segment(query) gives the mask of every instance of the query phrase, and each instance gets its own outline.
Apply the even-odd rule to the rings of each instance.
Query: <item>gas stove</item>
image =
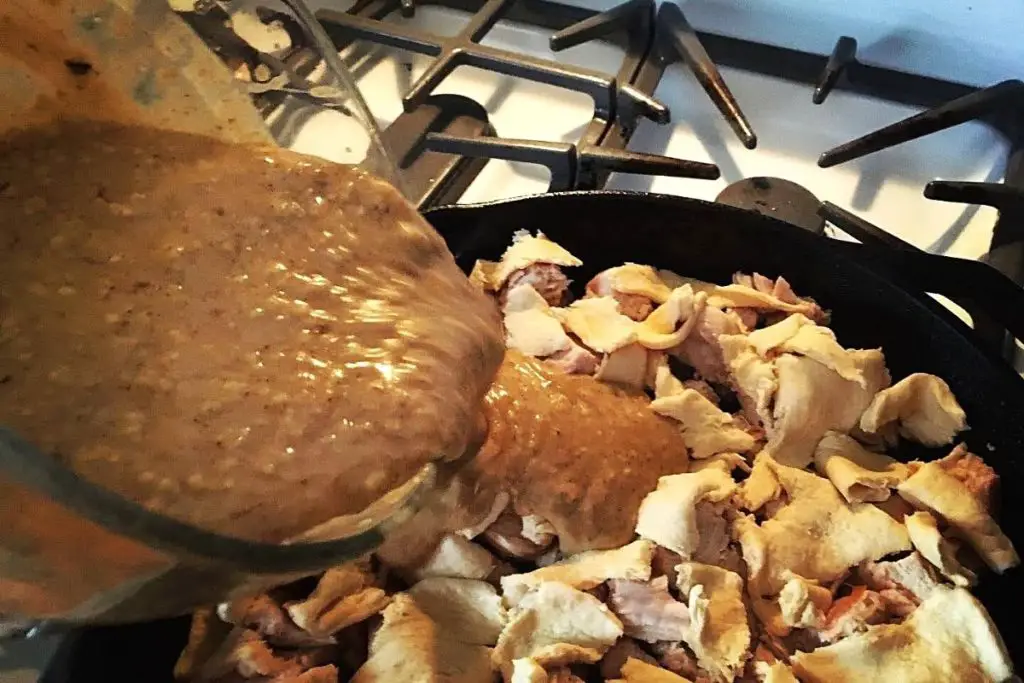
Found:
[[[407,181],[406,194],[423,209],[444,204],[480,202],[543,192],[602,188],[676,194],[743,206],[837,238],[985,261],[1024,285],[1024,82],[1024,49],[1010,27],[1024,25],[1024,9],[902,3],[897,11],[876,0],[846,9],[803,8],[799,2],[725,4],[704,0],[681,3],[638,0],[584,7],[541,0],[358,0],[353,4],[323,0],[310,4],[351,71]],[[284,4],[247,0],[233,3],[199,2],[183,15],[231,65],[245,73],[257,103],[282,145],[344,163],[361,163],[368,148],[346,114],[317,101],[314,90],[324,77],[319,58]],[[270,75],[284,71],[309,86],[306,93],[265,88]],[[974,324],[980,333],[1012,350],[988,325]],[[951,303],[953,310],[970,323],[972,314]]]

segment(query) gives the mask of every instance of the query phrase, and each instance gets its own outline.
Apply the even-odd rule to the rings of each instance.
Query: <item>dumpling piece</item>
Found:
[[[832,602],[832,595],[828,589],[802,577],[794,576],[787,581],[779,595],[778,602],[783,623],[790,627],[797,628],[818,628],[823,624],[825,615]]]
[[[976,578],[974,573],[959,563],[955,555],[955,549],[940,533],[936,519],[929,512],[919,511],[905,517],[904,522],[911,540],[916,550],[954,584],[964,588],[975,584]]]
[[[424,613],[451,637],[462,642],[475,645],[494,645],[505,624],[507,615],[501,598],[493,586],[483,581],[453,578],[431,578],[419,582],[410,588],[408,593]]]
[[[383,611],[383,622],[371,639],[368,659],[352,678],[350,683],[390,683],[394,681],[428,681],[432,683],[493,683],[493,674],[488,647],[464,643],[451,637],[422,611],[411,597],[403,593],[394,595],[391,604]]]
[[[773,424],[772,404],[778,387],[777,371],[773,360],[768,360],[758,353],[746,335],[721,335],[718,339],[731,384],[735,390],[743,408],[745,416],[754,424],[761,424],[768,430]]]
[[[709,295],[708,304],[720,308],[749,308],[761,311],[778,311],[788,313],[801,313],[810,318],[820,318],[822,314],[821,308],[811,301],[797,299],[793,301],[784,300],[772,292],[764,292],[749,286],[737,284],[716,287]]]
[[[310,596],[302,601],[287,604],[285,608],[294,623],[306,632],[318,637],[329,636],[351,625],[361,622],[383,610],[390,603],[390,597],[381,589],[373,585],[373,576],[356,562],[329,569],[321,578]]]
[[[692,625],[689,637],[685,640],[697,656],[700,666],[712,674],[715,679],[731,683],[742,670],[749,653],[751,642],[751,633],[743,600],[743,580],[738,574],[719,567],[691,562],[679,564],[677,584],[680,591],[688,597]]]
[[[918,508],[930,511],[942,518],[961,534],[993,570],[1000,573],[1019,564],[1020,559],[1012,543],[978,499],[958,480],[948,473],[939,462],[929,462],[921,466],[917,471],[898,486],[899,495]]]
[[[695,559],[713,564],[728,540],[723,508],[735,491],[736,485],[729,474],[718,468],[711,468],[697,472],[661,477],[656,490],[647,495],[641,504],[636,529],[637,534],[679,554],[684,559]]]
[[[739,427],[736,423],[732,415],[723,411],[696,390],[684,388],[680,393],[656,398],[651,404],[651,409],[661,415],[677,420],[680,424],[684,441],[694,459],[701,459],[725,452],[743,453],[752,450],[756,442],[753,436]]]
[[[650,579],[654,544],[645,540],[638,540],[621,548],[603,551],[599,550],[583,552],[557,563],[523,574],[514,574],[500,578],[505,600],[511,605],[516,605],[530,591],[544,583],[554,581],[583,590],[592,588],[610,579],[645,581]]]
[[[421,565],[414,570],[414,577],[419,580],[435,577],[444,577],[474,579],[486,579],[497,567],[497,559],[484,548],[457,534],[447,534],[440,541],[435,549]]]
[[[549,683],[549,678],[546,670],[534,660],[527,658],[513,660],[512,665],[512,672],[508,683]]]
[[[844,379],[855,382],[866,389],[868,380],[858,362],[858,354],[842,347],[831,329],[817,325],[807,317],[799,313],[789,316],[776,324],[751,332],[747,339],[761,356],[768,357],[773,353],[791,353],[812,359],[831,369]]]
[[[811,462],[816,445],[828,431],[847,432],[855,426],[874,395],[890,381],[881,352],[875,350],[847,351],[852,362],[858,367],[865,383],[846,380],[829,367],[810,358],[788,354],[781,355],[775,362],[778,378],[778,389],[775,396],[773,423],[765,449],[781,464],[803,468]]]
[[[656,309],[642,322],[637,325],[637,341],[645,347],[654,350],[665,350],[681,345],[695,328],[705,307],[707,296],[703,293],[694,293],[690,286],[683,286],[672,291],[667,300]]]
[[[513,610],[492,654],[493,663],[507,679],[511,676],[513,660],[528,658],[547,668],[577,662],[596,663],[624,632],[621,622],[602,602],[593,596],[556,581],[547,581],[538,585],[521,599],[517,607]]]
[[[741,517],[734,523],[733,532],[740,544],[749,570],[748,589],[753,596],[775,596],[791,577],[795,575],[824,584],[844,575],[849,568],[869,560],[876,560],[886,555],[910,549],[910,541],[904,526],[871,504],[848,504],[829,481],[812,473],[779,464],[763,453],[758,455],[754,468],[760,480],[768,482],[773,474],[787,501],[771,517],[758,526],[752,517]]]
[[[907,466],[885,455],[868,451],[851,437],[837,432],[828,432],[817,445],[814,455],[815,470],[829,478],[847,502],[880,502],[889,498],[892,490],[910,474]]]
[[[667,301],[672,290],[662,279],[654,268],[643,264],[628,263],[602,271],[587,284],[587,291],[599,296],[632,295],[644,297],[657,304],[661,304]]]
[[[932,683],[939,681],[994,683],[1008,680],[1013,674],[1012,664],[1004,644],[984,608],[964,589],[943,588],[936,591],[901,624],[872,626],[864,633],[852,635],[834,644],[808,652],[798,652],[791,658],[795,672],[806,683],[859,683],[863,681],[899,681],[903,683]]]
[[[951,443],[956,434],[967,428],[966,415],[947,384],[940,378],[930,374],[916,373],[901,380],[888,389],[879,392],[864,411],[860,419],[860,429],[867,433],[888,436],[895,430],[904,437],[928,446],[939,446]]]
[[[634,343],[637,339],[637,323],[619,312],[616,300],[611,297],[596,297],[582,299],[572,303],[568,308],[553,309],[566,329],[577,337],[589,348],[600,353],[610,353]]]
[[[569,348],[572,342],[558,318],[554,316],[549,305],[533,287],[524,284],[516,286],[508,292],[504,310],[504,323],[506,331],[506,346],[533,357],[544,358]]]
[[[582,261],[554,242],[547,239],[541,232],[532,237],[525,230],[515,234],[513,244],[506,250],[500,261],[489,274],[488,281],[492,290],[497,291],[502,287],[513,273],[535,264],[547,264],[572,267],[582,265]]]

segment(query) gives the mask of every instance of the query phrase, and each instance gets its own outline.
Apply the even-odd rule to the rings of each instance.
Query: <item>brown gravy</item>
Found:
[[[83,475],[170,516],[226,533],[271,541],[281,540],[332,517],[357,511],[409,477],[428,460],[459,455],[502,355],[501,328],[494,305],[468,283],[440,238],[392,188],[357,171],[280,151],[233,146],[200,137],[104,124],[77,124],[19,133],[0,142],[0,421]]]
[[[486,399],[489,436],[476,458],[467,465],[464,475],[509,492],[519,513],[540,515],[555,527],[562,552],[619,547],[633,539],[639,506],[644,497],[657,486],[658,477],[687,471],[688,454],[677,425],[651,411],[647,396],[633,394],[583,375],[568,375],[510,350]]]

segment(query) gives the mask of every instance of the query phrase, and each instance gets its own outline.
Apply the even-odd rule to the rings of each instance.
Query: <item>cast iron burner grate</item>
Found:
[[[405,111],[384,134],[401,149],[403,170],[410,175],[420,209],[456,201],[489,158],[540,164],[551,170],[550,191],[602,188],[611,172],[716,179],[720,173],[715,165],[627,150],[640,117],[667,124],[671,114],[653,95],[667,66],[685,62],[743,145],[753,149],[758,138],[718,70],[719,65],[809,85],[809,105],[823,103],[834,88],[919,108],[923,112],[822,153],[818,166],[831,167],[972,120],[982,121],[1005,138],[1010,149],[1003,183],[932,181],[922,190],[928,199],[991,206],[999,210],[987,262],[1024,287],[1024,81],[1008,80],[984,89],[859,63],[855,39],[841,36],[829,57],[694,30],[678,5],[668,1],[656,9],[653,0],[632,0],[603,13],[544,0],[359,0],[349,10],[322,9],[316,14],[340,51],[355,41],[365,41],[435,57],[433,63],[403,98]],[[430,93],[460,64],[484,68],[585,93],[594,100],[594,117],[575,144],[534,140],[510,140],[497,137],[481,108],[463,97]],[[916,248],[827,201],[820,202],[797,185],[776,179],[748,179],[738,188],[727,188],[721,200],[771,214],[798,205],[801,226],[818,232],[826,220],[863,242],[908,251]],[[479,44],[500,19],[555,31],[549,46],[556,52],[597,38],[620,46],[626,54],[617,74],[610,75]],[[305,79],[319,61],[303,43],[302,33],[286,15],[265,14],[283,21],[298,46],[282,60],[262,55],[223,29],[216,4],[208,2],[204,12],[185,15],[222,56],[287,75],[301,97],[310,90]],[[428,4],[468,13],[470,20],[459,34],[445,38],[385,21],[391,14],[412,15],[418,5]],[[977,332],[995,346],[1007,347],[1006,337],[976,319]],[[268,110],[280,104],[284,94],[260,91],[256,101]]]

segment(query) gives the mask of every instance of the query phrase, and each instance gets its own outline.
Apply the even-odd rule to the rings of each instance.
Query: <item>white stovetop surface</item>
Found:
[[[1000,180],[1006,151],[1001,138],[981,124],[969,124],[830,169],[817,168],[816,159],[824,150],[916,113],[915,109],[834,91],[822,106],[812,105],[810,87],[725,68],[722,74],[759,137],[757,150],[745,150],[684,65],[669,67],[655,95],[671,108],[672,122],[664,127],[644,121],[630,144],[631,149],[717,163],[723,174],[719,181],[613,176],[609,188],[645,190],[712,199],[728,184],[747,176],[766,175],[789,179],[920,247],[938,253],[978,259],[987,249],[996,213],[992,209],[945,204],[924,199],[922,186],[931,179]],[[747,10],[761,22],[762,40],[827,53],[838,35],[854,35],[861,43],[863,61],[903,64],[910,70],[979,84],[1024,75],[1024,44],[1014,39],[1015,33],[996,30],[1012,18],[1010,9],[985,2],[976,7],[954,2],[925,22],[926,3],[916,2],[882,13],[879,0],[866,2],[876,10],[844,15],[849,3],[806,3],[806,14],[793,9],[801,0],[768,3],[748,0],[740,11],[734,3],[692,0],[684,5],[695,27],[749,38],[757,21],[745,18]],[[592,102],[584,95],[465,67],[456,70],[435,92],[464,94],[483,103],[500,137],[575,141],[592,116]],[[386,126],[401,113],[401,95],[430,62],[425,58],[379,48],[356,69],[359,84],[379,123]],[[621,50],[603,43],[586,44],[556,55],[547,50],[547,31],[501,23],[483,42],[614,74],[621,60]],[[362,152],[343,116],[329,111],[309,118],[287,138],[294,149],[340,161],[357,161]],[[529,165],[492,160],[460,201],[465,203],[544,192],[547,185],[547,170]],[[958,40],[992,38],[985,50],[991,59],[957,57],[964,48],[950,50],[942,28],[981,14],[991,19],[989,36],[978,30]],[[465,16],[445,9],[425,7],[407,22],[438,34],[456,33]],[[1024,26],[1024,6],[1017,11]],[[1016,75],[1009,66],[1021,64]]]

